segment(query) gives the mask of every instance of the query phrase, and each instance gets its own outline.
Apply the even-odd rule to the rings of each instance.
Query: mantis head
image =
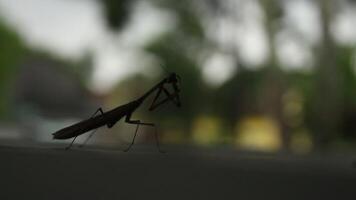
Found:
[[[180,90],[179,85],[180,87],[180,78],[176,73],[172,73],[164,80],[163,84],[158,88],[158,91],[149,109],[151,111],[155,110],[157,107],[165,103],[170,101],[174,103],[177,107],[181,107],[180,97],[179,96]],[[166,85],[164,84],[171,85],[173,89],[173,93],[170,93],[163,85]],[[157,101],[159,97],[161,94],[166,95],[166,98],[158,102]]]
[[[179,77],[176,73],[172,73],[168,76],[167,81],[167,83],[173,84],[173,86],[177,86],[177,91],[175,92],[180,92],[179,87],[178,89],[178,85],[180,85],[181,80],[180,75]]]

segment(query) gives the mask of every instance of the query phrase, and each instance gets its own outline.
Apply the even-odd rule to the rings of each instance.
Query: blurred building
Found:
[[[47,57],[33,55],[23,60],[22,64],[20,64],[19,71],[14,79],[12,99],[12,106],[15,107],[13,116],[19,123],[18,127],[22,127],[26,132],[25,138],[32,139],[37,139],[43,135],[50,135],[50,129],[47,125],[52,124],[54,128],[56,123],[61,124],[72,119],[78,119],[85,118],[91,115],[99,105],[99,101],[85,86],[84,81],[80,79],[68,65]]]

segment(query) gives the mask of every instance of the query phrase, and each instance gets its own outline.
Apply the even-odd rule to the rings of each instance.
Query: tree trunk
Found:
[[[276,54],[275,38],[275,34],[276,30],[274,24],[276,18],[278,14],[278,2],[275,0],[260,0],[261,4],[264,10],[266,18],[265,19],[265,28],[267,36],[269,47],[269,59],[267,63],[268,68],[267,68],[265,76],[261,86],[262,90],[261,89],[260,107],[263,113],[277,121],[279,125],[281,135],[282,149],[284,151],[288,151],[289,143],[289,134],[288,127],[284,121],[283,112],[283,106],[282,97],[286,89],[286,82],[284,78],[283,74],[279,67]]]
[[[329,146],[331,141],[336,138],[341,120],[342,101],[342,97],[340,89],[342,79],[341,74],[336,65],[335,45],[330,32],[330,23],[332,16],[331,10],[333,1],[325,0],[319,0],[320,15],[321,23],[321,43],[319,47],[318,63],[316,68],[315,91],[314,104],[313,108],[314,130],[316,146],[319,150],[324,150]]]

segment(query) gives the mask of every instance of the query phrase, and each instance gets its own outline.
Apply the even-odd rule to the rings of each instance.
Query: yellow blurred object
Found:
[[[194,121],[192,133],[193,133],[193,141],[198,144],[203,145],[210,145],[215,144],[219,142],[219,136],[221,124],[219,120],[218,119],[214,117],[204,116],[200,116]]]
[[[280,130],[277,122],[270,118],[261,116],[252,116],[244,119],[238,123],[235,129],[236,136],[235,140],[235,144],[239,147],[246,149],[253,150],[261,151],[270,152],[278,151],[281,147],[282,143],[280,135]]]
[[[310,135],[307,131],[302,130],[302,131],[292,134],[291,138],[291,142],[290,144],[291,150],[295,153],[301,154],[305,154],[311,152],[313,145],[312,139]]]
[[[163,143],[168,144],[166,143],[174,144],[178,144],[186,142],[186,140],[185,136],[183,132],[178,130],[172,130],[168,131],[164,131],[164,133],[162,133],[160,137],[162,138]]]
[[[303,118],[304,112],[304,100],[302,94],[298,90],[294,89],[289,89],[286,94],[283,95],[283,112],[285,119],[287,123],[290,127],[297,127],[301,126],[304,120]]]

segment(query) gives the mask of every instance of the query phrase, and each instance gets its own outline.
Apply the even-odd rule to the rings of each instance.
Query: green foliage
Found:
[[[17,69],[17,62],[18,64],[24,51],[24,48],[20,40],[17,35],[0,22],[0,94],[1,92],[0,99],[0,117],[2,117],[6,112],[8,108],[9,98],[8,93],[10,82],[15,73]]]
[[[350,106],[356,107],[356,84],[355,69],[353,69],[352,62],[354,54],[354,50],[349,48],[342,48],[340,47],[338,51],[336,59],[339,66],[338,69],[340,69],[343,79],[342,87],[344,98],[349,107]]]

